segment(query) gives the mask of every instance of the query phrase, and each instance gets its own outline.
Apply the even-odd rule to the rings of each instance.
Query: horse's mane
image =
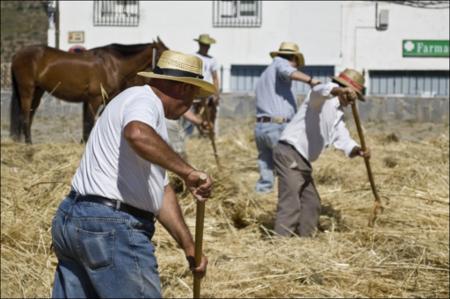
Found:
[[[152,44],[151,43],[141,44],[134,44],[130,45],[118,44],[114,43],[107,46],[106,47],[113,51],[118,53],[122,56],[126,56],[133,55],[142,51]]]
[[[104,46],[91,49],[91,51],[96,52],[99,50],[102,51],[106,51],[122,57],[126,57],[134,55],[142,51],[148,47],[152,45],[153,45],[157,48],[160,47],[165,47],[165,46],[161,41],[157,41],[152,43],[134,44],[121,44],[115,43]]]

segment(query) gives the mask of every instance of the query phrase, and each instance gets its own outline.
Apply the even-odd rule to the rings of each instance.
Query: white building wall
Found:
[[[426,39],[449,40],[449,9],[424,9],[389,3],[379,2],[379,10],[384,9],[389,10],[389,25],[387,31],[378,31],[374,29],[375,21],[375,3],[358,1],[354,2],[349,1],[344,7],[344,17],[343,54],[343,66],[351,66],[358,69],[387,70],[449,70],[449,58],[402,58],[402,40],[409,39]]]
[[[213,8],[212,1],[140,1],[140,21],[138,27],[106,27],[93,25],[93,1],[60,1],[60,49],[67,50],[73,45],[68,43],[68,31],[85,31],[84,47],[91,48],[112,43],[132,44],[137,43],[146,43],[159,36],[170,49],[191,53],[197,51],[197,43],[192,40],[201,33],[208,33],[218,41],[211,47],[210,54],[216,57],[224,69],[223,84],[224,92],[229,90],[230,68],[232,64],[270,64],[269,52],[277,49],[281,41],[287,40],[297,42],[305,56],[306,65],[334,65],[337,72],[346,67],[383,70],[414,69],[448,70],[449,58],[402,58],[402,39],[449,39],[449,9],[422,9],[381,2],[378,9],[389,9],[389,27],[387,31],[377,31],[373,28],[375,24],[375,3],[359,1],[262,1],[262,26],[257,28],[214,28],[212,18]]]

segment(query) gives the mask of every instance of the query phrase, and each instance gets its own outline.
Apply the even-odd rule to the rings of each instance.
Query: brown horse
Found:
[[[62,100],[70,102],[83,102],[83,140],[87,141],[95,121],[95,117],[100,106],[106,103],[125,88],[143,83],[144,81],[137,78],[136,73],[143,70],[153,67],[152,63],[153,59],[157,60],[163,51],[168,49],[158,37],[156,42],[144,44],[129,45],[113,44],[88,50],[81,53],[70,53],[46,46],[30,46],[21,50],[14,55],[11,66],[12,83],[13,87],[10,120],[10,135],[15,141],[19,141],[23,132],[26,143],[31,143],[31,123],[42,96],[45,91]],[[156,57],[152,56],[155,48]]]

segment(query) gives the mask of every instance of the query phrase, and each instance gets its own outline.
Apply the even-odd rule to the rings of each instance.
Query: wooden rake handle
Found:
[[[203,238],[204,220],[205,206],[205,202],[197,201],[196,216],[195,239],[195,266],[198,267],[201,263],[203,248]],[[200,298],[201,277],[200,279],[194,275],[193,298]]]
[[[369,158],[365,157],[364,156],[364,160],[366,167],[372,191],[375,198],[373,210],[368,223],[369,227],[373,227],[378,213],[382,211],[383,207],[382,208],[381,200],[378,194],[375,183],[373,174],[371,168]],[[355,102],[352,102],[351,106],[353,115],[357,128],[358,133],[360,140],[361,146],[361,150],[364,151],[367,149],[365,140],[362,128],[358,110]]]
[[[213,129],[213,125],[211,121],[210,120],[210,115],[209,106],[208,108],[209,103],[207,99],[204,103],[204,106],[203,106],[201,111],[202,119],[207,121],[210,127],[208,131],[208,136],[211,142],[211,143],[213,150],[215,160],[219,170],[221,170],[221,165],[220,163],[216,145],[215,140],[215,133]]]
[[[203,237],[204,223],[205,205],[205,201],[197,201],[196,206],[196,215],[195,238],[195,267],[199,266],[201,262],[203,250]],[[201,278],[199,278],[194,275],[193,298],[200,298]],[[199,180],[205,181],[207,177],[202,175]]]

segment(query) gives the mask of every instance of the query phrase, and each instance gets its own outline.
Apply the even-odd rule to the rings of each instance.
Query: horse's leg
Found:
[[[34,97],[34,93],[35,89],[34,86],[27,86],[27,88],[20,88],[21,91],[20,96],[21,103],[22,125],[22,131],[24,132],[25,140],[26,143],[30,144],[32,143],[31,138],[31,112],[32,102]]]
[[[17,81],[14,75],[12,68],[11,67],[12,89],[11,103],[10,112],[10,134],[11,138],[15,141],[19,141],[22,133],[23,123],[23,118],[20,101],[20,96]]]
[[[102,102],[102,100],[101,96],[94,99],[95,100],[87,101],[83,102],[83,138],[82,142],[87,142],[88,138],[93,127],[95,123],[97,111],[100,106]]]
[[[39,105],[41,101],[42,95],[44,94],[45,90],[41,89],[42,88],[37,87],[34,92],[33,99],[31,107],[30,120],[29,122],[30,130],[31,131],[31,127],[34,116]],[[30,140],[31,138],[31,133],[30,134]]]

